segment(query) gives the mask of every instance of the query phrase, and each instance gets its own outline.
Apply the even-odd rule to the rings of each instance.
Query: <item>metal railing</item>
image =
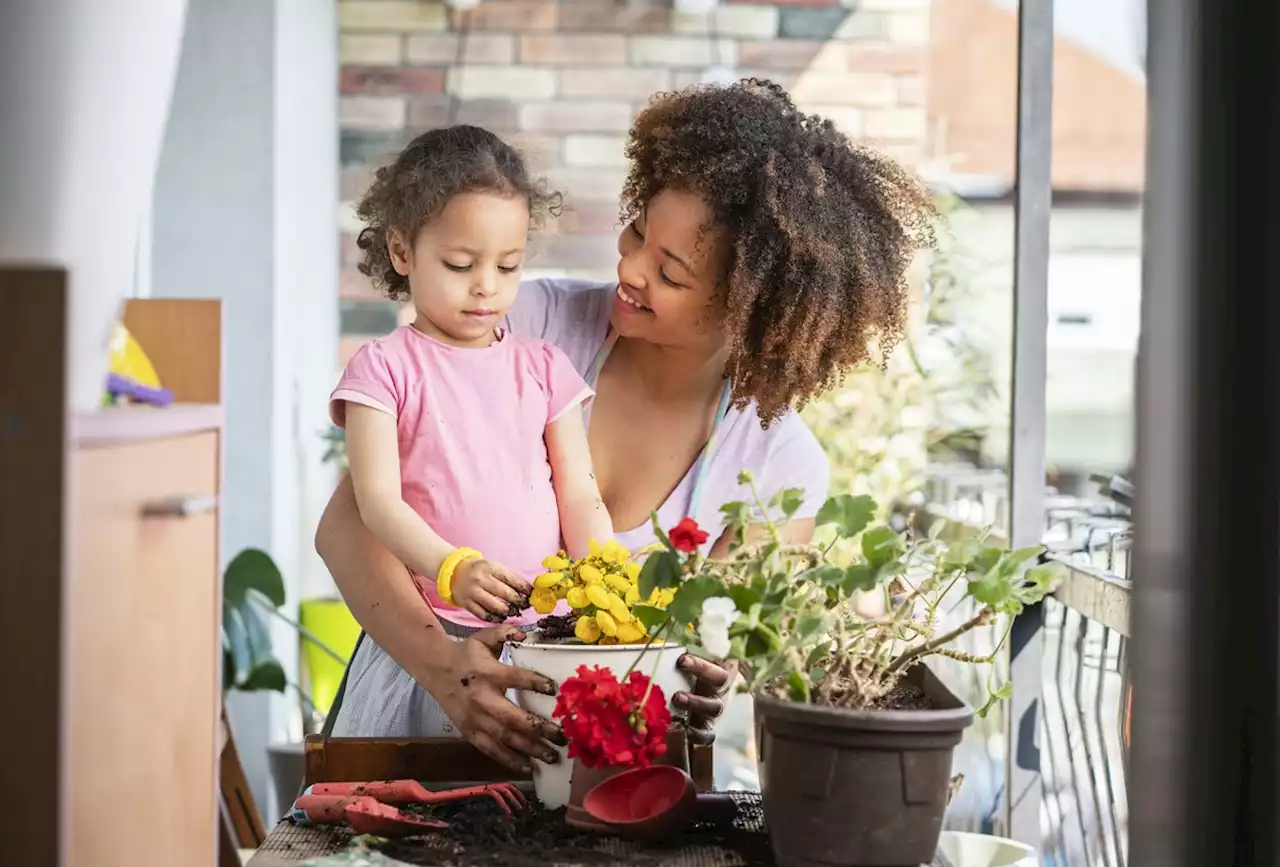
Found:
[[[1128,656],[1130,602],[1129,559],[1131,532],[1124,480],[1107,481],[1098,497],[1069,497],[1047,492],[1044,540],[1049,556],[1067,566],[1064,579],[1033,616],[1041,617],[1042,664],[1035,740],[1015,730],[1004,742],[1005,765],[1027,755],[1038,765],[1042,863],[1065,867],[1076,865],[1125,867],[1128,853],[1127,796],[1130,692]],[[974,528],[1002,527],[1007,517],[1007,488],[1004,473],[946,466],[933,471],[926,493],[929,514]],[[981,809],[970,803],[964,811],[948,817],[952,826],[1004,833],[998,809]],[[972,747],[956,759],[965,772],[1001,778],[1001,773],[975,765],[988,760],[992,750]],[[1011,730],[1002,720],[977,727],[976,737],[989,746],[993,734]],[[991,637],[976,633],[970,652],[989,652]],[[1015,671],[1012,680],[1014,695],[1028,688]],[[979,702],[985,697],[976,689],[965,698]],[[996,677],[1008,677],[1007,664]]]

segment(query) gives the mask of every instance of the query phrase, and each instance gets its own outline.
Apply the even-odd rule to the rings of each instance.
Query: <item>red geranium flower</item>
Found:
[[[708,533],[702,529],[692,518],[686,517],[668,531],[668,536],[672,544],[676,549],[685,553],[695,553],[700,545],[706,542],[708,538]]]
[[[623,766],[646,767],[664,753],[671,718],[664,692],[644,674],[633,670],[625,682],[620,683],[607,668],[579,666],[574,676],[567,679],[560,687],[552,717],[559,720],[569,742],[568,756],[580,760],[586,767]]]

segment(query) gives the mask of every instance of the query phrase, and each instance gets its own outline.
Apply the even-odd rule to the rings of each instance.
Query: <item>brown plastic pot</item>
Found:
[[[764,813],[778,867],[918,867],[934,860],[945,809],[954,748],[974,719],[974,710],[948,690],[925,665],[917,665],[905,676],[934,701],[933,709],[904,711],[853,711],[782,701],[760,695],[755,700],[755,722]]]

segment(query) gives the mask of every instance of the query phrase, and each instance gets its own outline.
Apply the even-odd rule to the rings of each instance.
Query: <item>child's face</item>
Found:
[[[528,202],[521,196],[503,196],[492,193],[463,193],[452,198],[438,216],[420,230],[411,248],[394,232],[387,243],[396,272],[408,278],[413,305],[416,309],[415,327],[444,342],[465,347],[486,346],[492,341],[493,331],[516,297],[530,226]]]

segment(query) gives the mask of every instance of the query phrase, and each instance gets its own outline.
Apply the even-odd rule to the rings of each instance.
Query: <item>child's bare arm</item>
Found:
[[[387,413],[349,402],[346,411],[346,435],[350,473],[361,519],[372,533],[412,570],[433,580],[454,547],[443,539],[403,500],[395,419]],[[460,563],[454,571],[451,591],[452,603],[481,618],[500,621],[527,606],[528,583],[496,562],[475,558]]]
[[[372,533],[412,570],[425,577],[434,578],[444,560],[454,549],[444,540],[403,500],[401,482],[396,419],[388,413],[348,401],[346,408],[346,438],[350,473],[361,519]]]
[[[587,555],[590,540],[594,539],[602,543],[614,537],[611,517],[602,500],[594,474],[581,405],[567,410],[547,426],[545,437],[557,500],[563,538],[570,557],[579,558]]]

